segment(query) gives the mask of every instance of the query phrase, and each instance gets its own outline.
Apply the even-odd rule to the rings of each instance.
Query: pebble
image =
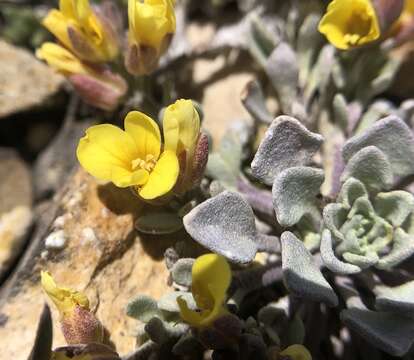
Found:
[[[65,234],[63,230],[57,230],[59,231],[55,231],[50,234],[49,234],[45,240],[45,244],[46,248],[58,250],[63,249],[66,243],[66,238]]]

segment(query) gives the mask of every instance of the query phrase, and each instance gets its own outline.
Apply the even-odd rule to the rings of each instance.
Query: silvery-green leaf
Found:
[[[175,283],[183,286],[190,287],[192,282],[192,267],[194,263],[195,260],[191,258],[181,258],[174,264],[171,270],[171,274],[172,278]]]
[[[352,330],[356,332],[375,347],[379,348],[388,353],[395,356],[403,356],[410,348],[413,342],[414,336],[414,322],[412,319],[388,312],[377,312],[364,309],[351,308],[342,311],[340,315],[343,322]]]
[[[311,68],[316,54],[320,47],[322,43],[323,39],[321,35],[317,30],[318,24],[320,20],[319,14],[312,14],[307,15],[299,29],[297,41],[297,50],[299,61],[299,82],[302,87],[306,84],[309,74]]]
[[[331,73],[333,76],[333,72],[335,64],[335,48],[328,44],[323,47],[319,53],[318,59],[313,67],[309,81],[305,90],[305,99],[311,99],[318,88],[324,95],[326,93],[328,85],[330,81]]]
[[[355,200],[361,197],[368,199],[368,193],[363,183],[358,180],[353,178],[349,178],[343,185],[340,192],[338,196],[338,201],[344,204],[347,208],[351,208]]]
[[[135,228],[139,231],[143,233],[157,235],[170,234],[179,231],[183,226],[182,219],[176,213],[160,212],[155,213],[151,213],[140,216],[135,222]]]
[[[297,94],[298,80],[299,73],[298,62],[296,54],[289,44],[285,42],[281,42],[275,48],[268,59],[266,65],[265,70],[278,95],[283,112],[287,114],[291,114],[291,106]]]
[[[320,249],[321,257],[324,263],[328,269],[335,273],[342,274],[355,274],[360,272],[362,270],[358,266],[351,264],[346,263],[338,259],[335,254],[333,247],[331,234],[329,230],[325,229],[322,234],[321,246]]]
[[[158,317],[162,318],[161,310],[160,312],[156,301],[150,297],[145,295],[141,295],[136,298],[128,303],[126,311],[127,315],[140,321],[146,323],[153,317]]]
[[[322,219],[321,215],[319,211],[309,214],[304,215],[301,219],[296,225],[299,235],[308,251],[312,253],[319,249],[321,237],[320,232]]]
[[[344,236],[339,229],[340,229],[343,224],[346,220],[349,209],[342,204],[338,203],[331,203],[326,205],[323,211],[324,224],[329,231],[333,234],[334,240],[338,240],[345,241]]]
[[[386,192],[384,193],[379,193],[376,197],[374,201],[374,206],[376,210],[377,214],[389,221],[392,225],[396,227],[400,227],[404,223],[407,218],[414,210],[414,197],[411,193],[404,191],[397,190],[399,191]]]
[[[264,69],[266,66],[266,62],[269,56],[274,48],[280,40],[275,32],[272,32],[267,29],[265,24],[256,12],[252,12],[249,16],[249,25],[250,23],[249,32],[248,44],[250,52],[253,56]]]
[[[403,101],[398,109],[397,114],[404,122],[408,124],[408,126],[412,128],[413,126],[413,121],[412,123],[414,112],[414,101],[413,99],[410,99]]]
[[[381,99],[373,102],[365,112],[359,122],[353,134],[360,134],[371,126],[377,121],[382,118],[389,115],[393,112],[394,108],[393,104],[389,101]]]
[[[335,123],[337,123],[343,131],[347,131],[349,119],[347,102],[343,94],[338,93],[334,96],[333,103],[333,111],[334,119]]]
[[[347,179],[352,177],[361,181],[368,189],[375,190],[387,189],[392,185],[393,175],[391,165],[381,150],[374,146],[368,146],[355,153],[349,160],[341,177],[341,181],[345,181]]]
[[[313,133],[307,130],[300,122],[293,118],[288,116],[278,116],[272,123],[268,129],[260,145],[251,165],[253,175],[267,185],[272,185],[276,176],[282,171],[288,168],[296,166],[302,166],[308,164],[321,145],[323,138],[318,134]]]
[[[413,235],[408,234],[400,228],[394,230],[393,246],[389,254],[382,257],[376,265],[377,268],[384,269],[389,269],[397,265],[403,261],[407,259],[414,254],[414,240]]]
[[[303,297],[315,301],[321,301],[326,303],[330,306],[338,306],[338,299],[335,293],[329,284],[323,276],[320,270],[313,260],[312,256],[301,241],[291,232],[285,232],[281,235],[282,255],[282,264],[284,280],[286,285],[290,292],[299,297]]]
[[[271,123],[273,119],[267,108],[264,95],[260,85],[257,80],[252,80],[246,85],[241,95],[241,100],[244,106],[250,114],[256,121],[267,124]]]
[[[36,331],[36,335],[32,349],[30,354],[27,360],[48,360],[51,358],[52,352],[53,328],[51,315],[49,306],[45,305],[42,311],[38,326]]]
[[[214,197],[205,201],[196,207],[184,217],[184,225],[188,233],[198,242],[213,252],[223,255],[231,261],[237,263],[250,263],[254,258],[257,251],[256,239],[257,233],[255,226],[255,219],[253,211],[248,203],[240,194],[234,192],[226,191]]]
[[[357,266],[362,269],[368,268],[378,263],[379,258],[377,254],[375,252],[371,252],[367,253],[364,255],[355,254],[350,252],[345,252],[341,255],[346,261]]]
[[[177,299],[179,297],[186,301],[186,302],[190,310],[196,310],[197,306],[193,297],[190,292],[178,291],[174,291],[163,295],[158,301],[158,308],[164,311],[174,313],[179,313],[180,310],[178,306]]]
[[[275,178],[272,190],[273,200],[273,204],[278,222],[283,226],[292,226],[298,222],[306,214],[311,214],[319,211],[316,206],[316,196],[320,191],[320,187],[324,180],[323,170],[310,167],[292,167],[279,173]]]
[[[414,316],[414,281],[410,281],[402,285],[394,287],[380,286],[376,287],[374,291],[377,295],[375,304],[377,309],[381,311],[395,312],[408,315],[412,317]]]
[[[237,181],[238,176],[238,172],[239,171],[235,172],[230,165],[225,162],[219,153],[213,153],[209,155],[206,170],[206,174],[207,176],[217,180],[225,187],[230,189],[231,188],[235,188]]]
[[[184,334],[189,328],[187,324],[180,323],[176,324],[171,324],[157,317],[153,317],[155,318],[150,319],[145,326],[145,330],[151,340],[158,344],[164,344],[172,338],[177,338]]]
[[[363,133],[353,137],[347,141],[343,148],[343,156],[347,162],[356,153],[363,148],[372,145],[378,147],[386,156],[392,167],[394,174],[401,176],[409,175],[414,173],[414,138],[411,130],[402,120],[395,116],[390,116],[378,121]]]

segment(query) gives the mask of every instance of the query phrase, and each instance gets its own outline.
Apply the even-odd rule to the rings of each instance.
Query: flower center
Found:
[[[364,36],[367,36],[370,32],[372,25],[372,21],[373,21],[372,17],[367,12],[365,8],[360,8],[354,10],[349,20],[346,25],[346,33],[344,36],[345,41],[349,44],[354,46],[358,44]]]
[[[138,169],[142,169],[147,171],[150,172],[152,171],[156,164],[156,160],[155,156],[151,154],[147,154],[144,160],[140,158],[134,159],[131,163],[132,171],[134,171]]]

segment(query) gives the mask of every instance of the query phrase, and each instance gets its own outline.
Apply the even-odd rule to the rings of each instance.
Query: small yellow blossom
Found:
[[[129,45],[125,59],[125,66],[130,73],[137,75],[148,74],[155,70],[161,55],[165,52],[169,45],[176,28],[176,23],[173,0],[128,0],[128,14],[129,24],[128,41]]]
[[[86,64],[65,48],[55,43],[45,42],[36,52],[36,56],[40,59],[44,60],[53,68],[67,77],[83,100],[89,104],[105,110],[113,110],[119,103],[120,99],[124,96],[127,91],[127,85],[124,79],[103,66],[90,66]]]
[[[118,53],[118,45],[114,34],[109,23],[98,17],[92,9],[88,0],[60,0],[59,6],[59,10],[52,9],[43,20],[43,24],[50,32],[54,34],[61,43],[83,60],[94,62],[105,62],[114,59]]]
[[[90,127],[86,132],[85,136],[80,140],[77,150],[77,156],[80,163],[89,173],[99,179],[113,182],[117,187],[134,187],[142,198],[148,200],[154,199],[170,192],[176,183],[179,172],[179,163],[175,152],[166,149],[162,150],[161,136],[158,125],[149,116],[137,111],[132,111],[127,114],[124,123],[125,131],[113,125],[103,124]],[[166,140],[169,135],[165,134]]]
[[[380,25],[374,8],[370,0],[333,0],[329,5],[325,14],[319,24],[319,31],[326,36],[329,42],[336,47],[345,50],[377,40],[380,36]]]
[[[231,270],[229,265],[224,257],[216,254],[206,254],[197,258],[192,267],[192,293],[196,303],[200,311],[194,311],[189,309],[185,300],[181,298],[177,299],[182,319],[191,325],[197,327],[205,327],[210,325],[219,317],[227,312],[223,305],[226,297],[226,293],[231,281]]]
[[[160,50],[165,37],[175,32],[176,24],[175,14],[172,0],[128,0],[129,37],[129,41],[140,45],[149,46],[155,49]]]
[[[292,360],[312,360],[312,357],[310,353],[307,349],[307,348],[302,345],[298,344],[295,344],[290,346],[283,350],[280,354],[280,356],[287,356]]]
[[[66,288],[58,287],[49,272],[43,271],[41,273],[41,280],[42,286],[44,290],[49,297],[54,303],[58,309],[62,317],[64,318],[72,315],[76,307],[79,306],[85,310],[89,310],[89,302],[87,297],[83,293]]]

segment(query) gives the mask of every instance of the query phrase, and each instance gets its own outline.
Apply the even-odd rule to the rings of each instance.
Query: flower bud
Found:
[[[37,57],[44,60],[51,66],[68,78],[85,102],[96,107],[106,110],[111,110],[115,108],[127,91],[127,85],[124,79],[118,75],[113,73],[104,66],[94,66],[88,65],[82,62],[74,55],[63,47],[53,43],[44,43],[36,52]]]
[[[63,334],[68,344],[86,344],[98,342],[103,342],[103,327],[99,321],[89,309],[89,300],[84,294],[67,288],[58,287],[49,273],[41,271],[41,281],[43,289],[56,306],[60,314],[60,321]]]
[[[146,0],[142,1],[138,0],[128,0],[128,17],[129,21],[128,46],[127,54],[125,60],[125,64],[128,71],[135,75],[150,74],[156,67],[160,57],[167,49],[171,41],[172,35],[175,31],[176,27],[176,22],[173,4],[173,0],[162,0],[152,1]]]

